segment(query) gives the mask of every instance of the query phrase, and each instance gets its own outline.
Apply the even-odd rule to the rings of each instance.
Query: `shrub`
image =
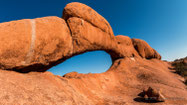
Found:
[[[184,83],[185,83],[186,86],[187,84],[187,80],[186,78]]]
[[[187,62],[186,64],[187,56],[186,58],[180,59],[175,60],[172,64],[174,68],[176,71],[176,73],[184,77],[185,79],[184,83],[187,85]]]
[[[182,76],[185,76],[185,65],[181,62],[174,62],[173,65],[176,71],[176,73]]]

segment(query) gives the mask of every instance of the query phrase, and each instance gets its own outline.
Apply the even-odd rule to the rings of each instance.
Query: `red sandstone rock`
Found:
[[[30,48],[31,40],[31,23],[29,19],[27,19],[23,20],[15,21],[3,23],[0,24],[0,46],[1,44],[0,53],[0,68],[2,69],[6,69],[21,65],[25,62],[22,61],[25,61],[27,55]]]
[[[65,6],[63,13],[63,17],[66,21],[67,20],[69,19],[67,18],[74,17],[80,18],[88,22],[94,26],[98,28],[112,36],[113,36],[113,32],[111,27],[110,25],[105,18],[100,15],[94,10],[88,6],[84,4],[76,2],[72,2],[74,3],[70,3]]]
[[[15,70],[20,72],[39,71],[46,71],[50,67],[62,62],[72,56],[89,51],[99,50],[103,50],[110,54],[113,61],[114,61],[120,58],[129,57],[141,57],[149,59],[154,58],[161,59],[160,55],[153,49],[144,41],[136,39],[131,39],[127,37],[123,36],[119,36],[115,37],[113,34],[112,29],[108,22],[100,15],[92,9],[84,4],[78,3],[69,3],[64,9],[64,13],[63,17],[66,21],[66,23],[63,19],[56,17],[47,17],[34,19],[30,19],[10,22],[0,24],[0,44],[6,47],[1,47],[0,54],[0,69],[4,69]]]
[[[104,32],[98,28],[93,26],[93,25],[84,20],[80,18],[74,17],[67,19],[67,22],[72,34],[73,44],[73,53],[76,54],[83,53],[87,51],[99,50],[103,50],[107,52],[114,58],[117,56],[119,57],[120,55],[118,51],[117,53],[117,45],[116,41],[115,36],[112,36]]]
[[[154,49],[153,48],[154,52],[154,57],[152,58],[156,58],[160,60],[161,60],[161,55]]]
[[[68,73],[64,75],[63,76],[63,77],[68,78],[79,78],[83,77],[84,74],[83,74],[76,72],[71,72],[69,73]]]
[[[65,8],[63,17],[66,21],[60,18],[54,17],[49,17],[16,21],[0,24],[0,42],[1,46],[0,51],[0,68],[3,69],[17,70],[22,72],[31,71],[45,71],[47,68],[61,62],[69,57],[88,51],[97,50],[103,50],[109,53],[113,59],[113,64],[107,72],[95,74],[80,74],[76,72],[65,74],[63,77],[54,75],[48,72],[30,72],[25,74],[11,71],[0,70],[0,105],[12,104],[21,105],[23,104],[42,105],[48,104],[55,105],[135,105],[144,105],[145,103],[135,100],[138,93],[147,86],[151,86],[162,89],[162,93],[166,96],[166,100],[163,105],[179,104],[184,105],[187,103],[187,95],[186,86],[181,82],[182,78],[176,74],[171,73],[169,69],[172,65],[159,59],[161,58],[159,54],[144,41],[137,39],[130,39],[129,37],[120,35],[115,37],[109,24],[105,19],[89,7],[80,3],[70,3]],[[146,96],[150,98],[150,93],[155,93],[152,91]],[[177,98],[175,101],[176,96],[180,98],[180,102]],[[149,60],[142,59],[141,57],[149,59]],[[150,59],[152,58],[158,58],[156,59]],[[67,21],[68,27],[66,24]]]
[[[151,87],[147,88],[149,89],[143,90],[144,91],[139,94],[139,95],[144,98],[145,101],[149,101],[152,102],[150,101],[164,102],[165,100],[166,99],[160,91],[160,90],[155,89]]]
[[[50,62],[55,62],[64,57],[66,57],[72,54],[73,47],[72,44],[72,38],[70,34],[69,28],[67,26],[66,22],[62,19],[55,17],[44,17],[46,18],[41,18],[35,19],[36,23],[36,35],[34,51],[34,55],[32,61],[31,59],[31,63],[41,63],[45,65],[49,65]]]
[[[119,47],[118,47],[121,53],[125,55],[124,56],[134,57],[138,57],[139,55],[135,49],[133,45],[132,40],[131,41],[130,37],[122,35],[117,35],[116,38],[117,42]]]
[[[161,57],[154,49],[150,47],[148,43],[143,40],[139,39],[132,39],[132,40],[134,47],[137,51],[141,57],[149,59],[154,58],[161,59]]]
[[[45,18],[29,19],[10,22],[0,24],[0,43],[2,47],[0,49],[0,68],[3,69],[20,69],[34,65],[38,67],[37,65],[49,65],[49,63],[58,61],[60,59],[71,54],[72,52],[72,41],[69,29],[66,24],[66,23],[63,19],[56,17],[43,17]],[[42,68],[37,68],[40,69]],[[26,70],[29,71],[31,70]]]
[[[180,80],[181,77],[176,74],[170,72],[169,68],[171,65],[157,59],[145,60],[140,58],[136,58],[136,61],[133,61],[129,58],[124,58],[119,62],[115,62],[119,65],[114,65],[117,67],[113,67],[108,71],[103,73],[95,74],[84,74],[84,75],[76,73],[73,75],[70,73],[63,77],[53,75],[52,73],[46,72],[32,72],[23,74],[11,71],[0,70],[0,103],[1,105],[12,104],[21,105],[19,104],[24,104],[31,105],[29,104],[40,105],[50,104],[55,105],[79,105],[84,104],[97,105],[105,105],[109,104],[114,105],[126,105],[145,105],[150,103],[136,101],[137,94],[147,87],[149,86],[161,89],[166,99],[166,101],[162,103],[157,103],[160,105],[167,105],[176,104],[185,105],[187,102],[187,94],[186,87]]]

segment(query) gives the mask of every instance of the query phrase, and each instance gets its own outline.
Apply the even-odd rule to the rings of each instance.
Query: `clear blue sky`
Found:
[[[174,60],[174,59],[187,56],[187,0],[114,0],[54,0],[0,0],[0,22],[4,22],[28,18],[33,18],[49,16],[62,16],[62,11],[65,5],[70,2],[77,1],[89,5],[108,20],[112,27],[115,35],[121,34],[122,35],[126,35],[132,38],[138,38],[142,39],[146,41],[161,54],[164,60]],[[60,75],[70,71],[89,72],[101,72],[105,71],[110,67],[111,63],[110,56],[104,52],[100,51],[96,51],[76,56],[64,62],[64,64],[59,65],[51,70],[55,73]],[[63,71],[63,73],[60,72]]]

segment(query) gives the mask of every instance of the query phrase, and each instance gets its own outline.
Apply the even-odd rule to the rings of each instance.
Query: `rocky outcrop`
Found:
[[[28,54],[30,48],[31,42],[31,34],[32,30],[31,25],[31,20],[27,19],[23,20],[15,21],[3,23],[0,24],[0,46],[1,44],[0,53],[0,68],[3,69],[7,69],[15,67],[16,65],[20,66],[22,62],[23,64]]]
[[[72,34],[73,43],[74,49],[73,53],[80,53],[88,51],[99,50],[103,50],[109,53],[114,61],[119,58],[128,57],[137,57],[141,56],[141,53],[136,53],[140,50],[134,48],[134,44],[132,40],[128,37],[127,36],[119,35],[115,37],[113,33],[112,29],[109,23],[104,18],[91,8],[81,3],[73,2],[74,3],[67,4],[63,12],[63,18],[68,21],[67,22]],[[145,47],[146,50],[146,46],[147,48],[152,50],[152,55],[150,56],[147,52],[143,55],[145,55],[147,59],[155,58],[157,59],[161,59],[161,56],[153,49],[147,44]]]
[[[13,105],[11,104],[22,105],[26,104],[29,105],[84,105],[145,105],[145,102],[140,102],[137,97],[137,93],[140,93],[145,87],[152,87],[161,89],[167,100],[159,105],[172,105],[176,104],[185,105],[187,102],[187,95],[186,86],[181,81],[183,78],[170,72],[171,64],[160,60],[161,56],[143,40],[137,39],[130,39],[130,37],[121,35],[114,36],[110,25],[104,18],[91,8],[81,3],[69,3],[64,9],[63,18],[53,17],[48,17],[33,19],[28,19],[3,23],[0,24],[0,45],[1,43],[0,53],[0,105]],[[94,50],[103,50],[110,54],[113,60],[113,64],[110,69],[103,73],[85,74],[74,72],[68,73],[63,76],[56,76],[49,72],[31,72],[34,71],[46,71],[49,67],[54,66],[75,55]],[[150,89],[143,91],[144,98],[155,97],[159,99],[161,95],[157,90],[156,92],[151,88]],[[19,72],[9,71],[7,70],[15,70]],[[29,73],[18,73],[20,72],[28,72]]]
[[[147,87],[149,88],[145,90],[142,90],[144,91],[140,93],[139,96],[140,96],[145,99],[143,100],[145,101],[152,102],[150,101],[155,102],[153,101],[160,102],[164,102],[166,98],[164,97],[160,90],[155,89],[151,87]]]
[[[115,67],[110,68],[107,72],[95,74],[80,74],[75,72],[67,74],[63,76],[56,76],[49,72],[37,72],[21,73],[10,71],[0,70],[0,104],[3,105],[25,105],[63,105],[143,105],[147,105],[151,104],[137,99],[137,94],[140,93],[144,89],[150,86],[156,88],[161,89],[163,94],[165,98],[165,102],[153,103],[160,105],[185,105],[187,102],[187,95],[186,86],[181,82],[181,78],[175,74],[171,73],[169,69],[170,65],[160,60],[156,59],[152,59],[148,60],[140,58],[135,58],[135,61],[131,60],[131,58],[125,58],[117,60]],[[150,92],[146,94],[153,93]]]
[[[66,21],[67,20],[71,17],[75,17],[80,18],[86,21],[95,27],[99,28],[100,29],[105,32],[111,36],[113,36],[113,32],[111,27],[109,23],[108,23],[106,19],[99,14],[90,7],[84,4],[76,2],[71,3],[67,4],[65,8],[64,9],[63,13],[63,17]]]
[[[161,59],[161,57],[159,53],[151,47],[150,46],[148,43],[143,40],[139,39],[132,39],[132,40],[134,47],[139,54],[142,58],[151,59],[152,58]]]
[[[72,34],[73,46],[73,52],[74,54],[78,54],[83,53],[87,51],[102,50],[103,50],[109,53],[111,56],[113,60],[119,58],[120,56],[120,52],[118,52],[115,37],[114,35],[112,36],[103,31],[96,27],[95,27],[86,21],[80,18],[74,17],[70,18],[67,21],[68,24]]]
[[[139,57],[139,55],[133,45],[132,40],[130,37],[122,35],[117,35],[116,38],[118,44],[118,48],[119,52],[121,52],[124,56],[128,56],[127,55],[131,57]]]
[[[1,46],[5,46],[0,48],[0,67],[1,69],[5,69],[16,70],[25,72],[28,71],[32,71],[28,69],[36,69],[40,70],[44,69],[43,67],[50,64],[51,62],[55,62],[61,59],[70,55],[72,50],[72,38],[70,34],[69,28],[68,28],[66,23],[63,19],[56,17],[43,17],[45,18],[29,19],[23,20],[4,23],[0,23],[0,42]]]
[[[64,75],[63,76],[63,77],[67,78],[71,79],[69,78],[74,78],[79,79],[85,76],[84,75],[84,74],[76,72],[72,72],[68,73]]]
[[[63,19],[67,20],[67,22],[72,34],[74,53],[77,54],[82,53],[88,51],[99,50],[103,50],[109,53],[111,56],[113,60],[113,61],[121,57],[124,57],[122,53],[116,48],[118,47],[116,41],[116,40],[111,27],[107,20],[91,8],[84,4],[75,2],[73,3],[67,4],[63,12]]]
[[[144,41],[137,39],[130,39],[129,37],[121,35],[115,36],[113,34],[112,28],[105,18],[104,18],[95,11],[89,7],[83,4],[74,2],[67,5],[64,9],[63,14],[63,18],[54,17],[48,17],[22,20],[4,23],[0,24],[0,40],[1,38],[0,44],[7,47],[1,47],[0,54],[0,69],[13,70],[21,72],[40,71],[45,71],[49,68],[75,55],[83,53],[88,51],[101,50],[105,51],[111,55],[113,62],[119,58],[130,57],[141,57],[149,59],[153,58],[160,59],[160,55]]]

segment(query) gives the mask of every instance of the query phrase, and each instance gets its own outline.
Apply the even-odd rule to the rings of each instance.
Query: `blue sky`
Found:
[[[0,22],[4,22],[28,18],[33,18],[49,16],[57,16],[61,17],[63,9],[67,3],[77,1],[89,5],[108,20],[112,27],[115,35],[126,35],[132,38],[137,38],[145,40],[147,42],[163,56],[163,60],[174,60],[174,59],[187,56],[187,10],[187,0],[114,0],[54,0],[0,0]],[[51,69],[54,72],[53,70],[56,69],[56,74],[60,74],[60,71],[66,71],[61,74],[71,71],[88,72],[101,72],[105,71],[110,67],[111,63],[110,56],[104,52],[100,51],[96,51],[76,56],[64,62],[64,64],[58,65],[58,67]],[[59,71],[58,73],[57,68]],[[72,65],[73,66],[67,66]]]

